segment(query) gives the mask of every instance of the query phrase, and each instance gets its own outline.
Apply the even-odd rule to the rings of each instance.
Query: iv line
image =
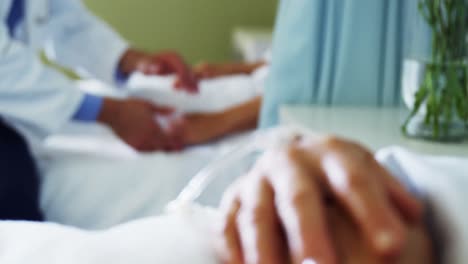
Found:
[[[167,210],[170,212],[176,211],[181,208],[191,205],[203,192],[218,174],[215,172],[227,167],[231,164],[239,161],[246,156],[255,152],[256,151],[263,151],[270,147],[284,146],[293,140],[298,135],[300,135],[302,130],[298,128],[282,127],[263,131],[259,130],[249,137],[246,143],[241,144],[211,162],[194,176],[174,201],[170,202],[167,206]]]

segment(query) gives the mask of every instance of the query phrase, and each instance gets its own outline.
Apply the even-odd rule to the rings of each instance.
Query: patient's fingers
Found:
[[[337,263],[337,257],[334,251],[331,239],[326,222],[323,196],[313,171],[308,170],[303,164],[301,154],[294,149],[290,149],[285,155],[269,162],[273,162],[277,165],[273,170],[269,170],[269,178],[274,187],[275,193],[276,206],[287,237],[290,253],[294,264],[310,263],[325,264]]]
[[[338,258],[326,223],[325,196],[342,205],[356,224],[373,251],[385,260],[390,260],[400,254],[406,243],[407,231],[401,214],[408,215],[409,219],[417,219],[420,215],[420,204],[395,181],[391,179],[387,171],[382,168],[368,151],[353,143],[336,139],[326,139],[314,138],[309,145],[298,142],[285,149],[267,151],[257,163],[255,167],[242,185],[241,201],[237,227],[240,234],[240,250],[246,263],[274,263],[289,253],[294,264],[311,263],[337,263]],[[289,252],[281,246],[286,236]]]
[[[387,190],[393,203],[396,205],[403,217],[410,223],[419,223],[422,217],[423,213],[423,204],[412,195],[393,177],[383,168],[382,168],[384,176],[385,184]]]
[[[218,231],[220,241],[217,245],[217,250],[224,264],[243,264],[243,257],[238,229],[237,228],[237,219],[241,205],[239,194],[242,187],[242,180],[245,179],[241,177],[232,184],[229,187],[224,193],[220,204],[220,208],[224,216],[223,222],[221,222]]]
[[[365,152],[358,153],[354,153],[355,158],[339,153],[330,153],[324,156],[321,162],[325,173],[326,179],[331,188],[332,192],[339,202],[345,207],[361,229],[375,251],[378,254],[385,257],[391,257],[399,254],[404,246],[406,239],[406,230],[403,222],[391,202],[385,186],[384,175],[381,175],[382,171],[376,168],[380,166],[372,157]]]
[[[288,254],[285,248],[284,238],[281,226],[275,211],[274,194],[273,189],[265,178],[258,177],[257,180],[245,186],[242,192],[241,208],[237,222],[241,240],[244,260],[244,263],[251,264],[281,264],[286,263]]]
[[[218,250],[221,256],[223,263],[228,264],[243,264],[243,256],[241,248],[241,244],[239,236],[239,231],[237,228],[237,216],[239,212],[241,204],[238,199],[234,199],[227,212],[223,223],[220,229],[221,241]]]

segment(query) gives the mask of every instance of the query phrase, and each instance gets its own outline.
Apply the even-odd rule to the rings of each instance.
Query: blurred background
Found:
[[[242,57],[235,47],[241,45],[262,46],[263,39],[268,38],[274,23],[274,19],[278,0],[149,0],[84,0],[91,10],[108,22],[136,47],[145,49],[150,51],[155,50],[167,49],[176,50],[186,57],[189,62],[194,63],[202,61],[213,61],[218,62]]]

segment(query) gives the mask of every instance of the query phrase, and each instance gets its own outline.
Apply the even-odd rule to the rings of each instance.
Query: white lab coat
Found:
[[[77,89],[73,83],[60,74],[44,66],[38,57],[39,49],[45,49],[49,57],[60,64],[77,69],[83,69],[96,77],[108,82],[112,82],[117,63],[124,52],[129,47],[127,43],[107,25],[92,15],[79,0],[25,0],[25,17],[15,32],[15,39],[10,37],[5,21],[9,13],[12,0],[0,0],[0,68],[0,116],[7,120],[24,124],[32,133],[43,135],[55,130],[72,117],[80,105],[83,99],[83,92]]]

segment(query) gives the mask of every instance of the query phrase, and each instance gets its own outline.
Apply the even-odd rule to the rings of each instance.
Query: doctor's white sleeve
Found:
[[[62,65],[80,71],[84,71],[99,79],[111,83],[115,83],[115,76],[118,64],[122,56],[129,46],[127,42],[107,24],[92,14],[84,5],[80,0],[51,0],[49,10],[50,14],[50,18],[48,26],[48,38],[45,43],[47,55],[53,60]]]
[[[0,22],[0,117],[20,122],[27,126],[32,128],[34,133],[41,135],[52,132],[57,129],[74,115],[83,100],[84,94],[79,90],[67,79],[62,75],[44,66],[39,59],[37,54],[33,50],[26,47],[20,42],[12,40],[9,36],[8,30],[4,24]]]

